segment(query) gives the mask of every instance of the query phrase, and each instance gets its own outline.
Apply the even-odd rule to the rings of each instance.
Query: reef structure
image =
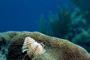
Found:
[[[38,56],[32,57],[30,58],[33,60],[90,60],[90,56],[88,52],[83,48],[75,44],[70,42],[67,40],[62,39],[54,37],[51,37],[43,34],[39,32],[29,32],[31,33],[27,32],[26,32],[19,34],[14,37],[11,41],[9,45],[8,51],[7,60],[22,60],[25,56],[27,53],[23,53],[22,50],[23,44],[26,37],[30,37],[36,41],[40,43],[43,42],[41,43],[45,44],[46,47],[44,49],[46,50],[45,53],[37,55]]]
[[[90,0],[69,0],[71,1],[77,5],[80,9],[88,11],[87,10],[89,11],[90,9],[89,4],[90,6]]]

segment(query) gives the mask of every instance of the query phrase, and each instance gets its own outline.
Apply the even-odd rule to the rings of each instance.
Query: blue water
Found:
[[[39,21],[40,19],[40,15],[44,14],[42,15],[44,15],[46,20],[48,20],[48,17],[49,11],[52,11],[53,14],[56,14],[58,11],[57,6],[60,6],[62,8],[63,5],[67,4],[71,10],[72,4],[72,3],[68,1],[64,0],[0,0],[0,32],[9,31],[13,30],[14,31],[25,31],[23,30],[28,31],[38,31],[37,27],[35,23],[35,21]]]

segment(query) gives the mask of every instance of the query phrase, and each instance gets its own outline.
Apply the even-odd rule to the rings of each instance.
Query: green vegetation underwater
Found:
[[[90,60],[90,0],[0,0],[0,60]]]

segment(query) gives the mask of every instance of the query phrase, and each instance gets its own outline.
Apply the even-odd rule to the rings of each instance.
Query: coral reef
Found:
[[[5,59],[6,60],[7,53],[8,49],[8,46],[13,37],[21,33],[24,33],[29,31],[9,31],[1,33],[0,34],[0,60],[4,59],[3,60]]]
[[[53,33],[52,34],[57,37],[61,38],[65,38],[65,36],[69,31],[69,27],[71,20],[70,13],[68,12],[64,9],[62,11],[59,7],[59,14],[58,12],[59,18],[55,18],[50,12],[49,18],[50,16],[50,24],[52,28]],[[67,31],[66,32],[66,30],[67,30]]]
[[[1,46],[4,45],[4,47],[7,43],[6,39],[0,34],[0,48],[1,50]]]
[[[52,59],[52,58],[49,54],[45,53],[40,55],[39,55],[33,58],[32,60],[54,60],[56,59]]]
[[[89,11],[90,9],[90,0],[69,0],[75,3],[73,4],[75,4],[80,8],[83,10]]]
[[[83,47],[89,52],[90,52],[90,34],[86,31],[84,31],[84,32],[78,35],[72,39],[72,42]]]
[[[6,31],[8,32],[0,33],[9,43],[11,39],[15,36],[21,32],[10,31]]]
[[[34,60],[40,60],[38,59],[42,60],[46,60],[44,59],[49,60],[49,59],[52,60],[90,60],[90,57],[88,52],[83,48],[70,42],[67,40],[62,39],[54,37],[51,37],[38,32],[30,32],[32,33],[27,32],[26,33],[22,33],[17,35],[11,40],[8,50],[7,60],[22,60],[26,54],[27,53],[22,53],[22,48],[24,41],[25,37],[30,37],[34,39],[35,40],[40,43],[41,42],[43,42],[46,46],[45,50],[47,51],[43,54],[38,55],[31,59]]]
[[[24,58],[24,53],[22,53],[22,48],[25,37],[26,37],[30,36],[30,32],[25,32],[20,34],[19,34],[14,37],[11,41],[9,45],[8,51],[7,60],[22,60],[23,56]],[[16,41],[16,42],[15,43],[15,41]],[[16,53],[13,53],[14,52]]]
[[[0,39],[1,42],[1,39],[6,40],[7,40],[8,44],[12,38],[17,35],[21,33],[27,32],[29,31],[9,31],[1,33],[0,34],[1,38]]]
[[[81,13],[80,9],[76,7],[73,7],[71,11],[70,11],[65,7],[62,8],[64,9],[58,8],[58,15],[53,16],[53,15],[50,11],[49,18],[49,24],[44,23],[44,19],[45,21],[44,17],[41,22],[40,21],[41,25],[39,24],[38,24],[40,29],[38,30],[41,32],[48,35],[53,36],[60,38],[62,38],[70,40],[77,34],[81,33],[83,29],[84,29],[88,28],[85,26],[87,26],[87,22],[84,17],[85,14]],[[48,26],[46,29],[45,26],[42,25],[48,25]],[[41,31],[42,30],[44,31]]]
[[[8,49],[7,46],[1,46],[0,53],[0,60],[6,60],[7,53]]]
[[[38,27],[39,31],[45,34],[48,34],[48,29],[47,31],[48,26],[46,20],[44,20],[44,16],[42,14],[39,22],[36,21],[36,26]]]
[[[86,14],[85,17],[88,23],[87,24],[89,25],[86,25],[90,27],[90,0],[69,0],[72,1],[74,4],[75,5],[80,8],[81,11],[85,14]]]
[[[45,28],[45,26],[43,26],[43,25],[47,25],[44,23],[44,20],[45,20],[44,17],[40,23],[42,24],[42,27],[40,28],[40,25],[39,28],[41,29],[39,31],[47,35],[49,35],[49,36],[54,36],[55,37],[66,39],[74,43],[77,44],[83,47],[89,52],[90,52],[90,47],[89,47],[90,46],[89,44],[90,44],[90,41],[89,38],[90,38],[89,34],[90,35],[90,33],[89,32],[87,32],[87,34],[85,34],[83,33],[84,31],[88,31],[90,26],[90,11],[87,8],[88,12],[87,11],[80,8],[80,6],[78,7],[78,6],[73,6],[73,8],[71,9],[71,11],[68,10],[67,7],[64,7],[61,9],[61,8],[58,8],[58,14],[57,15],[54,15],[50,12],[49,17],[50,19],[49,19],[49,24],[47,24],[49,27]],[[78,0],[78,1],[77,0],[72,0],[73,2],[77,2],[75,4],[77,4],[78,2],[81,1],[81,0]],[[82,5],[84,3],[84,1],[82,0]],[[88,7],[85,7],[85,8],[82,6],[82,8],[84,8],[84,9]],[[43,32],[41,30],[44,28]],[[85,4],[87,1],[85,1]],[[49,32],[51,33],[49,34]],[[46,30],[44,31],[44,30]],[[47,33],[48,32],[48,34]],[[80,2],[81,3],[81,2]],[[80,5],[80,4],[79,4]],[[85,5],[86,6],[86,5]],[[43,22],[42,22],[43,21]],[[39,24],[38,24],[39,25]],[[83,37],[82,37],[83,36]]]

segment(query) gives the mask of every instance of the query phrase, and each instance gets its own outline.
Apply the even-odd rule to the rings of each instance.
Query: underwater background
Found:
[[[28,31],[37,31],[38,30],[36,26],[35,21],[39,21],[40,20],[40,16],[43,15],[44,15],[46,20],[48,21],[48,17],[49,11],[52,11],[53,14],[57,13],[58,9],[57,11],[57,6],[60,6],[61,7],[66,4],[71,8],[72,7],[72,3],[65,0],[60,1],[62,0],[0,0],[0,22],[1,20],[0,25],[0,30],[1,32],[13,30],[16,31],[25,31],[23,30]]]
[[[9,45],[12,39],[13,40],[18,40],[18,38],[15,39],[14,37],[19,36],[20,38],[19,34],[23,33],[22,35],[21,35],[22,39],[21,40],[24,38],[22,36],[23,35],[24,37],[30,35],[28,33],[32,32],[32,34],[31,36],[35,34],[34,31],[38,31],[37,32],[35,36],[37,36],[38,32],[43,33],[40,35],[44,34],[48,36],[49,36],[62,39],[68,40],[68,41],[73,43],[77,45],[83,47],[90,55],[90,0],[0,0],[0,59],[3,60],[7,58],[8,58],[7,60],[11,59],[11,58],[13,57],[9,58],[8,49],[8,47],[12,48]],[[27,33],[25,36],[23,34],[24,34]],[[11,53],[10,51],[9,53]],[[12,55],[14,55],[13,53]],[[12,59],[13,60],[14,58]]]

